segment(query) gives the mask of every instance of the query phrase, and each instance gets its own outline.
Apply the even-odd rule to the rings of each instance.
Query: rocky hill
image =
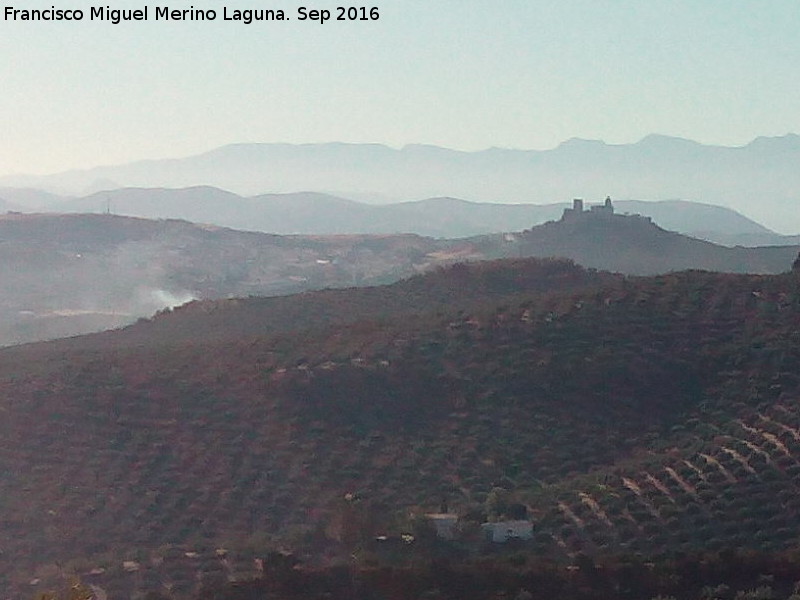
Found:
[[[621,214],[609,203],[607,211],[603,205],[595,205],[587,209],[567,209],[561,219],[536,226],[517,235],[504,235],[473,238],[479,250],[496,257],[533,256],[539,257],[556,256],[569,258],[584,266],[630,274],[654,274],[683,269],[702,269],[726,272],[775,273],[782,271],[797,253],[800,246],[778,246],[754,248],[736,247],[725,247],[665,230],[648,217]]]

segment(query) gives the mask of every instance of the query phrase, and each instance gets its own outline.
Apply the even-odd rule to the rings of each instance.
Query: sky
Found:
[[[318,143],[335,141],[380,143],[395,147],[422,142],[467,151],[492,147],[548,150],[573,137],[629,144],[653,133],[689,138],[707,144],[741,146],[758,137],[800,133],[800,4],[795,0],[372,0],[380,15],[376,22],[298,21],[298,7],[333,9],[342,2],[221,0],[165,1],[5,0],[0,8],[83,8],[87,14],[81,22],[25,22],[0,19],[0,175],[19,173],[42,174],[148,158],[183,157],[238,142]],[[88,19],[91,5],[124,9],[149,7],[149,21],[114,24]],[[283,9],[291,21],[249,24],[222,20],[223,9]],[[217,21],[155,21],[156,6],[217,10]]]

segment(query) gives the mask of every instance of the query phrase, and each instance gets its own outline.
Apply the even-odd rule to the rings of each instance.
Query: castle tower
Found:
[[[584,207],[583,200],[577,198],[573,200],[573,204],[572,208],[565,208],[562,217],[561,221],[571,221],[581,216],[584,211]]]
[[[593,205],[590,210],[590,211],[593,216],[607,218],[611,217],[614,213],[614,208],[610,196],[607,196],[605,200],[604,204]]]

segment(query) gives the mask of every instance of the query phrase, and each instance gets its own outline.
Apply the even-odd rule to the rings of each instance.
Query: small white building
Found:
[[[533,522],[526,520],[508,520],[502,521],[485,523],[480,525],[488,540],[497,543],[503,543],[512,539],[527,540],[531,539],[533,535]]]

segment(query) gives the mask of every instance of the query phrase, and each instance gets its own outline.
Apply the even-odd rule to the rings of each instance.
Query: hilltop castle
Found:
[[[610,219],[614,217],[625,218],[637,218],[651,223],[651,218],[639,215],[615,215],[614,207],[610,196],[607,196],[603,204],[593,205],[587,210],[584,209],[584,201],[581,199],[574,199],[572,208],[565,208],[561,220],[563,222],[573,222],[579,219],[589,218],[594,219]]]

